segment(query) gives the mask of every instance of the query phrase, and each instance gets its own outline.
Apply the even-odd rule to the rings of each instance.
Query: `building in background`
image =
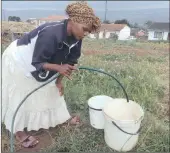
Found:
[[[148,29],[148,40],[157,41],[163,40],[165,41],[170,40],[170,36],[169,23],[157,22],[153,23],[152,23],[150,27]]]
[[[111,38],[115,35],[117,35],[119,41],[120,40],[127,40],[129,39],[131,30],[130,27],[125,24],[102,24],[98,36],[97,36],[94,34],[90,34],[89,36],[90,38],[94,38],[94,39],[98,37],[100,39],[106,39]]]
[[[148,33],[146,29],[145,30],[140,28],[131,28],[131,35],[130,33],[131,37],[133,37],[139,40],[147,40],[148,38]]]

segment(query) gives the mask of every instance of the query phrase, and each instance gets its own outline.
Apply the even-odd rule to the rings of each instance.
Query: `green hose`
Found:
[[[28,97],[33,93],[44,86],[56,79],[59,75],[59,73],[58,73],[55,75],[46,82],[35,89],[28,94],[21,102],[17,108],[14,114],[12,119],[11,130],[10,145],[10,152],[13,153],[14,151],[14,145],[13,147],[14,141],[14,136],[13,131],[15,118],[18,111],[21,106]],[[119,84],[122,88],[127,100],[128,103],[129,101],[128,96],[124,88],[120,82],[112,75],[106,72],[102,71],[98,69],[91,68],[85,67],[79,67],[78,69],[82,70],[81,69],[92,71],[94,71],[100,73],[102,73],[109,76],[118,82]]]

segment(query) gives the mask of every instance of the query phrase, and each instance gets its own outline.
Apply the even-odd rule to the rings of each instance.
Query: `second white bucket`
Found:
[[[130,100],[127,104],[127,99],[114,99],[112,103],[107,103],[103,109],[105,119],[104,136],[106,144],[113,149],[117,151],[124,152],[129,151],[135,147],[138,141],[138,137],[141,124],[141,120],[142,121],[144,116],[144,112],[140,105],[135,102]]]
[[[108,96],[102,95],[97,95],[99,96],[95,96],[91,98],[88,100],[89,112],[90,122],[91,126],[97,129],[104,129],[105,119],[103,114],[103,110],[102,112],[104,106],[108,103],[113,102],[113,98],[112,98]]]

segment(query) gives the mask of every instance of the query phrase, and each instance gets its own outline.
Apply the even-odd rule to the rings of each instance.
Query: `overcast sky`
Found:
[[[69,5],[70,1],[20,1],[2,1],[2,9],[9,10],[7,11],[24,10],[34,9],[45,10],[64,10],[68,3]],[[168,8],[169,6],[169,2],[167,1],[121,1],[108,1],[108,10],[129,10],[140,9],[159,8]],[[103,10],[105,9],[105,1],[88,1],[89,5],[93,7],[96,11]]]
[[[143,23],[147,20],[150,20],[160,22],[165,22],[169,21],[169,2],[167,1],[108,1],[107,4],[108,10],[107,15],[107,19],[111,21],[114,21],[120,19],[126,19],[130,21],[131,22]],[[28,19],[29,18],[39,18],[46,17],[52,15],[65,15],[64,11],[66,7],[68,4],[74,2],[72,1],[2,1],[2,18],[3,20],[7,20],[9,16],[19,16],[23,21]],[[101,20],[104,20],[105,16],[105,1],[88,1],[89,5],[93,8],[97,16],[99,16]]]

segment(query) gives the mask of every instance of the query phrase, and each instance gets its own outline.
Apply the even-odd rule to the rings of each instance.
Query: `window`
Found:
[[[154,32],[154,38],[162,38],[163,36],[163,32]]]

